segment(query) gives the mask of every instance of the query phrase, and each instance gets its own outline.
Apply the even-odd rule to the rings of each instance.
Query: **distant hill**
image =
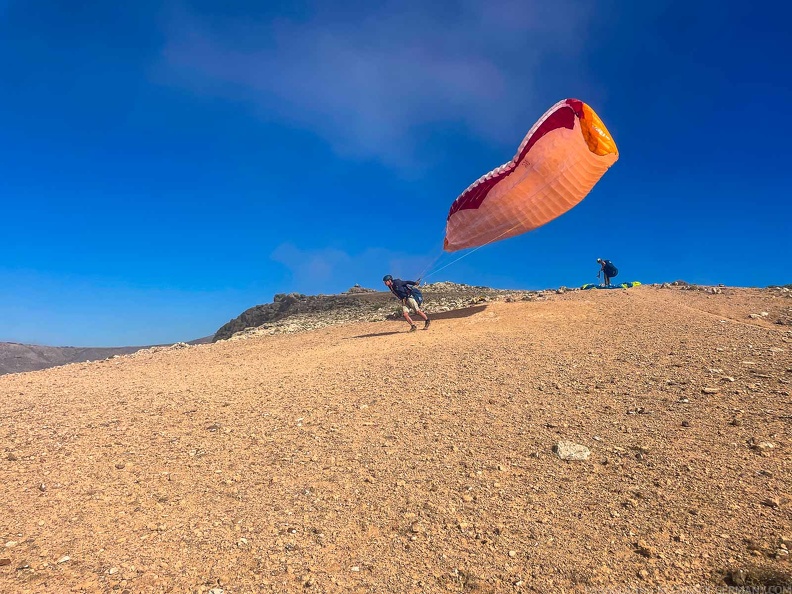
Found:
[[[113,356],[129,354],[158,345],[115,347],[58,347],[34,345],[6,342],[0,342],[0,375],[6,374],[40,370],[72,363],[105,359]],[[211,342],[214,336],[209,336],[186,343],[190,344],[201,344]]]

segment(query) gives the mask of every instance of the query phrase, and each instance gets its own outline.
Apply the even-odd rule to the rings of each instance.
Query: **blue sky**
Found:
[[[0,0],[0,201],[4,220],[0,256],[0,340],[52,345],[107,346],[167,343],[210,335],[232,317],[280,292],[337,293],[357,284],[380,289],[383,273],[411,279],[440,254],[447,212],[455,197],[480,176],[510,159],[534,121],[557,100],[572,97],[588,102],[604,120],[620,148],[620,159],[579,206],[539,230],[482,248],[427,279],[508,288],[536,289],[596,282],[597,256],[614,260],[624,280],[690,282],[750,286],[791,283],[792,89],[790,7],[787,3],[488,0],[451,2],[138,2]]]

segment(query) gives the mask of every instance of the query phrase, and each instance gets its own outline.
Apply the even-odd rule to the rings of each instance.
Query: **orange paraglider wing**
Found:
[[[566,99],[558,103],[545,113],[527,134],[513,159],[482,177],[466,189],[453,203],[448,215],[444,248],[447,252],[478,246],[517,235],[538,228],[571,209],[584,198],[607,170],[618,158],[618,150],[606,127],[594,111],[584,102],[574,99]]]

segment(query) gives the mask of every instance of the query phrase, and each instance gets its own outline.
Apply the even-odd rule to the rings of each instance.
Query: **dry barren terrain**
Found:
[[[720,293],[640,286],[627,290],[569,292],[537,301],[495,301],[436,315],[430,330],[409,333],[403,320],[342,324],[302,333],[263,335],[189,347],[149,350],[118,358],[0,377],[0,592],[376,592],[577,592],[692,591],[789,584],[792,537],[792,366],[791,299],[778,290],[724,289]],[[592,454],[584,461],[561,460],[552,449],[562,439],[586,446]]]

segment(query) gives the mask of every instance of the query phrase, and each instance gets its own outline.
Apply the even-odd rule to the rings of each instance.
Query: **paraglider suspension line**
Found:
[[[444,269],[449,267],[453,264],[483,248],[494,242],[498,241],[500,238],[509,233],[520,225],[520,223],[518,223],[491,240],[469,251],[443,266],[425,275],[427,277],[434,275]],[[425,271],[431,268],[443,254],[442,251],[439,256],[428,266],[423,270]],[[419,277],[420,278],[424,277],[422,273]]]

